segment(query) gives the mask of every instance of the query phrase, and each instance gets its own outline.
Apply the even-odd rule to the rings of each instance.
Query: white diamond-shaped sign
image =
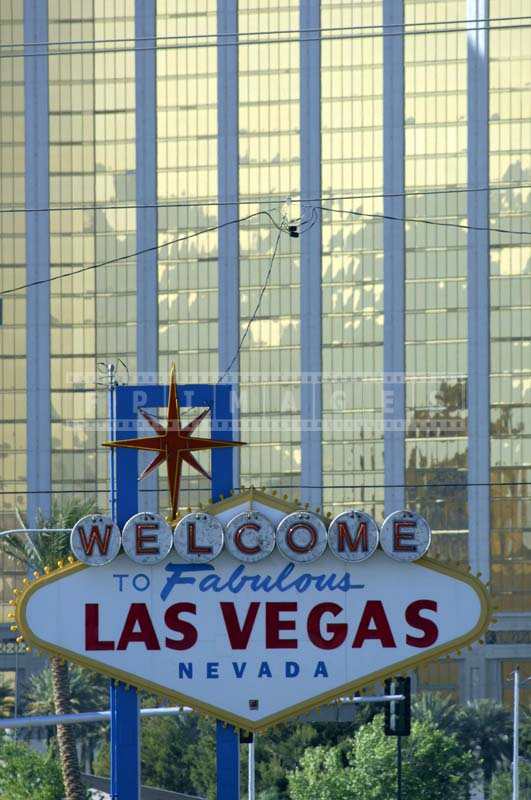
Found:
[[[340,561],[329,549],[312,563],[290,563],[276,548],[270,556],[257,564],[237,561],[226,549],[211,563],[186,563],[175,551],[157,565],[134,564],[124,553],[109,564],[96,568],[74,563],[34,582],[18,598],[16,621],[27,643],[130,684],[161,694],[250,730],[257,730],[342,695],[346,695],[375,680],[401,672],[463,646],[482,636],[490,617],[488,597],[480,580],[454,571],[425,557],[415,563],[397,562],[380,550],[362,563]],[[267,516],[275,525],[295,506],[252,492],[212,506],[208,511],[226,524],[239,513],[251,509]]]

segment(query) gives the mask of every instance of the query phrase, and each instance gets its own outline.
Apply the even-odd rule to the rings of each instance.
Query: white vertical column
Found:
[[[157,187],[156,60],[156,0],[135,0],[135,111],[136,149],[136,233],[137,251],[156,247],[158,238]],[[136,263],[137,362],[138,384],[154,380],[158,370],[158,256],[157,249],[137,256]],[[142,481],[139,491],[139,500],[141,507],[155,510],[158,506],[156,490],[158,477],[154,474]]]
[[[468,413],[468,503],[469,530],[468,547],[469,562],[473,572],[481,572],[483,581],[490,578],[490,443],[489,439],[490,417],[490,303],[489,280],[490,276],[489,231],[469,230],[467,239],[468,309],[468,374],[467,391]],[[475,190],[489,185],[489,152],[488,101],[489,85],[488,24],[484,21],[489,15],[488,0],[468,0],[467,62],[468,136],[467,146],[468,189]],[[476,699],[487,695],[487,662],[482,648],[475,646],[465,659],[465,699]],[[468,223],[472,226],[489,228],[489,194],[484,191],[469,191],[467,197]]]
[[[468,467],[469,559],[473,572],[482,571],[484,581],[489,579],[490,571],[490,452],[489,433],[490,411],[490,358],[489,231],[469,230],[467,248],[468,280]],[[467,32],[468,86],[468,188],[474,190],[489,185],[489,162],[488,98],[489,86],[488,25],[484,21],[489,15],[488,0],[468,0],[467,13],[470,27]],[[468,191],[468,223],[472,226],[489,228],[489,196],[487,191]]]
[[[405,506],[405,382],[405,240],[404,223],[386,219],[383,223],[384,259],[384,455],[385,511],[389,513]],[[383,106],[384,138],[384,214],[399,217],[405,217],[404,178],[404,35],[383,36],[384,84]],[[383,23],[385,32],[403,33],[404,13],[403,0],[383,0]]]
[[[135,117],[136,125],[136,202],[138,206],[136,216],[136,238],[138,251],[157,246],[157,136],[156,113],[156,0],[135,0],[135,85],[136,107]],[[137,256],[137,371],[142,382],[142,373],[155,373],[157,369],[158,335],[158,309],[157,250]]]
[[[217,87],[218,127],[217,145],[218,165],[218,195],[219,201],[218,222],[220,226],[238,218],[239,209],[238,154],[238,0],[217,0],[217,29],[219,37],[217,52]],[[224,383],[232,383],[237,391],[240,372],[240,359],[237,355],[240,335],[239,254],[239,226],[236,224],[218,228],[218,367]],[[234,455],[234,486],[239,486],[239,453],[236,448]],[[239,416],[236,408],[233,423],[237,429]]]
[[[322,366],[322,232],[321,213],[318,209],[314,214],[315,224],[300,236],[300,283],[301,413],[301,497],[313,506],[322,506],[322,386],[321,382]],[[300,124],[302,217],[309,218],[313,207],[318,208],[321,204],[321,82],[320,0],[300,0]]]
[[[27,289],[26,300],[27,424],[27,456],[28,522],[33,525],[38,508],[47,513],[50,508],[51,468],[50,334],[50,287],[48,282]],[[46,44],[27,47],[24,63],[25,105],[25,204],[27,209],[47,209],[49,205],[49,142],[48,57]],[[26,282],[45,281],[50,277],[50,212],[27,210],[26,215]],[[24,43],[29,45],[48,41],[48,0],[24,0]]]

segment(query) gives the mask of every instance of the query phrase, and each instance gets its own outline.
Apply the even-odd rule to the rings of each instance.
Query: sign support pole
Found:
[[[111,800],[138,800],[140,784],[139,704],[136,690],[112,681],[110,692],[111,714]],[[114,372],[109,372],[109,419],[111,440],[134,438],[137,427],[138,398],[142,397],[141,406],[162,406],[167,400],[167,388],[159,386],[116,386]],[[138,453],[133,449],[118,449],[110,454],[110,505],[113,518],[121,529],[129,518],[138,512]],[[178,389],[180,403],[185,406],[211,406],[211,436],[215,439],[234,439],[231,399],[232,385],[218,385],[188,385]],[[235,727],[218,722],[216,736],[217,742],[218,800],[239,800],[239,733]],[[212,500],[216,501],[229,496],[233,488],[234,448],[220,448],[212,452]]]
[[[217,720],[216,729],[217,789],[217,800],[240,800],[240,752],[239,731],[233,726]],[[216,502],[230,494],[233,489],[234,462],[235,454],[234,448],[225,448],[212,451],[212,500]],[[227,384],[216,386],[212,411],[212,438],[234,439],[232,420],[231,395],[232,386]]]
[[[140,724],[138,695],[136,689],[111,680],[110,689],[110,703],[111,713],[110,736],[111,800],[138,800],[140,788]],[[124,450],[115,453],[111,448],[110,458],[111,510],[114,519],[121,529],[128,518],[138,511],[138,493],[130,489],[137,486],[137,476],[136,453]],[[109,422],[111,439],[128,438],[136,429],[136,415],[130,406],[128,393],[116,391],[114,375],[109,373]]]

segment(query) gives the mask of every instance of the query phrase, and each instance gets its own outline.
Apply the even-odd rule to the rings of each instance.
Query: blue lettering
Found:
[[[261,664],[258,674],[258,678],[267,677],[271,679],[272,675],[271,671],[267,662],[263,661]]]
[[[296,588],[297,592],[302,593],[306,591],[310,587],[313,582],[313,576],[305,573],[298,578],[294,582],[294,588]]]
[[[193,667],[192,662],[179,662],[178,667],[178,676],[180,680],[184,677],[191,679],[193,677]]]
[[[244,575],[246,567],[243,563],[232,572],[225,582],[214,572],[215,568],[212,564],[181,564],[169,563],[165,568],[169,574],[160,595],[162,600],[166,600],[176,586],[196,585],[200,592],[212,592],[219,593],[227,591],[236,595],[247,588],[252,592],[261,592],[269,593],[275,590],[284,593],[291,591],[304,593],[313,586],[318,592],[333,591],[347,592],[354,589],[363,589],[365,584],[353,584],[349,573],[345,572],[340,578],[336,573],[314,575],[306,572],[289,581],[296,565],[292,563],[285,565],[276,576],[255,574]],[[149,577],[138,573],[133,580],[133,585],[139,591],[145,591],[149,585]],[[113,575],[118,582],[118,590],[123,592],[123,582],[129,575]],[[196,578],[194,574],[207,571],[212,574]],[[146,585],[139,585],[138,578],[144,581]]]
[[[300,668],[297,662],[287,661],[285,665],[285,674],[286,678],[290,678],[295,677],[299,674]]]
[[[232,662],[232,663],[236,678],[242,678],[245,670],[246,668],[247,662],[243,662],[239,666],[237,662]]]
[[[118,579],[118,589],[121,593],[123,590],[123,580],[129,577],[129,575],[127,574],[113,574],[113,578]]]
[[[326,666],[324,662],[323,661],[319,661],[315,670],[313,678],[314,677],[323,677],[327,678],[328,674]]]
[[[218,575],[209,575],[202,579],[199,583],[199,590],[202,592],[211,591],[220,592],[219,584],[220,580]]]
[[[213,566],[208,564],[204,565],[200,564],[177,564],[171,563],[166,565],[165,570],[170,573],[170,577],[166,578],[166,583],[161,592],[161,599],[166,600],[175,586],[182,585],[193,585],[196,581],[195,577],[183,577],[183,573],[190,572],[194,573],[214,570]]]
[[[207,679],[215,679],[219,678],[219,662],[207,662],[207,666],[206,675]]]
[[[133,577],[132,582],[133,586],[136,590],[141,592],[147,590],[150,584],[150,580],[148,576],[142,573],[138,573]],[[143,586],[139,586],[139,579],[142,579]]]

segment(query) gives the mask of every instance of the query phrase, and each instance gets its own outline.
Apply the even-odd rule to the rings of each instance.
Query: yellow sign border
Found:
[[[15,612],[16,622],[21,635],[28,644],[53,656],[59,657],[100,673],[108,677],[170,699],[248,731],[260,732],[272,725],[303,714],[317,707],[322,706],[341,696],[352,694],[369,684],[414,668],[449,653],[460,650],[477,640],[487,629],[492,616],[492,606],[485,586],[479,579],[470,574],[464,573],[424,556],[417,562],[411,563],[430,569],[466,583],[473,588],[480,600],[481,610],[479,621],[470,632],[447,643],[398,662],[315,696],[256,722],[195,699],[122,670],[113,668],[71,651],[48,643],[35,635],[26,621],[26,609],[29,599],[44,585],[92,567],[78,562],[62,567],[31,582],[17,596]],[[207,507],[209,511],[219,512],[246,501],[255,499],[285,511],[297,509],[295,505],[255,490],[251,490]]]

